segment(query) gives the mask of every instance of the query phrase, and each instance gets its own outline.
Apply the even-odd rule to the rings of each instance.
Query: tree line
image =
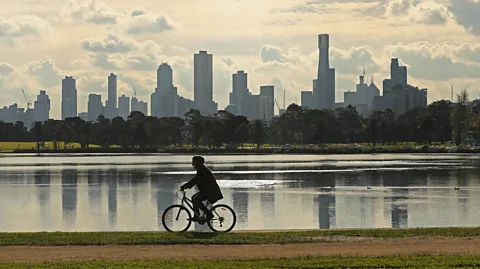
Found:
[[[116,145],[123,147],[140,147],[140,148],[190,144],[196,146],[202,145],[212,147],[240,147],[245,143],[250,142],[260,146],[267,143],[279,145],[292,144],[363,143],[380,143],[395,144],[407,142],[427,143],[452,141],[459,146],[469,134],[474,139],[480,139],[480,105],[469,102],[468,92],[464,91],[457,96],[456,104],[446,100],[435,101],[425,108],[415,108],[397,118],[391,110],[374,112],[367,117],[363,117],[351,106],[343,108],[319,110],[315,109],[304,109],[292,103],[283,114],[269,121],[257,120],[249,121],[246,117],[232,114],[226,111],[219,111],[213,116],[205,116],[193,109],[186,113],[184,118],[176,117],[159,118],[145,115],[139,112],[132,112],[127,120],[117,117],[111,120],[101,115],[95,122],[89,122],[76,117],[59,120],[52,119],[42,122],[35,122],[29,130],[20,122],[10,123],[0,122],[0,141],[20,142],[25,141],[36,141],[39,149],[42,141],[63,141],[66,145],[75,142],[86,148],[93,144],[105,147]]]

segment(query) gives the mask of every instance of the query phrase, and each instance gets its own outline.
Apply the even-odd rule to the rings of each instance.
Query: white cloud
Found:
[[[10,18],[6,18],[0,17],[0,45],[5,44],[11,47],[19,46],[23,45],[22,39],[33,37],[43,37],[51,35],[51,28],[49,22],[39,17],[31,15],[18,15]]]
[[[408,72],[410,76],[421,79],[436,81],[443,81],[458,78],[477,78],[480,73],[480,63],[474,60],[480,59],[480,46],[471,44],[454,45],[446,42],[437,44],[433,44],[428,42],[416,42],[418,43],[402,44],[402,43],[395,45],[386,47],[387,54],[401,59],[409,68]]]
[[[399,18],[403,17],[413,22],[419,23],[430,24],[445,24],[452,17],[449,11],[447,6],[442,4],[437,1],[433,0],[392,0],[386,4],[385,11],[386,17],[391,16]]]
[[[131,11],[120,12],[110,7],[106,4],[97,0],[69,0],[63,7],[60,12],[60,17],[63,22],[86,22],[96,24],[105,24],[116,25],[117,28],[130,34],[161,33],[175,29],[177,25],[167,14],[150,12],[145,9],[135,9]]]
[[[160,33],[172,30],[177,27],[173,20],[169,18],[167,14],[159,14],[146,12],[142,12],[134,11],[130,17],[126,18],[123,26],[127,30],[125,31],[131,34],[159,33]]]
[[[60,12],[60,16],[63,21],[72,22],[88,22],[98,24],[113,24],[117,23],[119,19],[122,15],[105,4],[99,1],[95,0],[70,0],[65,3]]]
[[[55,63],[51,58],[45,58],[39,61],[34,61],[28,64],[25,70],[30,74],[36,77],[42,86],[49,88],[59,85],[62,77],[63,73],[60,69],[56,68]]]
[[[331,66],[335,67],[337,73],[344,74],[360,74],[364,66],[369,73],[373,72],[377,72],[380,68],[379,67],[378,60],[375,59],[372,52],[368,46],[361,46],[359,47],[353,47],[346,51],[336,48],[331,49],[330,57]]]
[[[103,39],[98,39],[92,38],[84,40],[81,43],[82,49],[93,52],[110,53],[124,53],[132,51],[137,51],[145,53],[159,53],[163,49],[154,42],[150,40],[143,42],[139,42],[133,39],[128,38],[114,33],[110,33]]]
[[[461,25],[468,31],[476,35],[480,35],[480,21],[478,18],[478,14],[480,14],[480,0],[452,0],[449,9],[455,16],[455,20]]]
[[[0,62],[0,77],[6,76],[7,75],[11,73],[15,70],[15,67],[9,64],[10,63]]]
[[[278,62],[283,63],[287,61],[288,60],[288,56],[284,54],[283,53],[280,47],[267,44],[263,45],[262,45],[260,52],[260,55],[263,62]]]

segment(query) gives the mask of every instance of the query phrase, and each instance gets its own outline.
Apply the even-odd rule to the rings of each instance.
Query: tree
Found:
[[[423,135],[423,140],[429,144],[430,144],[431,140],[431,132],[433,131],[434,127],[434,123],[432,117],[429,115],[425,115],[427,116],[420,117],[420,125],[419,127]]]
[[[136,146],[137,144],[140,148],[144,148],[145,147],[147,143],[148,135],[145,129],[145,127],[143,123],[141,122],[135,126],[135,130],[134,137]]]
[[[193,145],[198,146],[201,137],[202,131],[202,121],[201,123],[202,116],[199,110],[192,109],[186,113],[185,116],[185,126],[187,134],[188,134]]]
[[[85,124],[85,128],[84,132],[85,130],[86,140],[86,148],[89,148],[90,142],[91,125],[92,123],[91,121],[87,121]]]
[[[236,140],[237,142],[241,144],[241,145],[243,149],[243,144],[248,141],[249,135],[250,135],[250,131],[249,127],[246,123],[242,123],[237,129],[235,132]]]
[[[44,141],[44,132],[42,122],[36,121],[35,123],[34,121],[33,127],[31,131],[34,135],[37,143],[37,151],[41,150],[40,149],[40,142],[43,141]]]
[[[441,100],[432,103],[427,107],[432,117],[434,126],[434,139],[443,143],[447,141],[452,141],[452,127],[451,122],[452,106],[452,102],[445,100]]]
[[[267,137],[266,127],[264,121],[262,120],[254,120],[252,123],[252,134],[251,134],[253,142],[257,144],[257,149],[259,149],[262,143],[263,144],[264,143]]]
[[[373,144],[374,148],[376,145],[378,137],[379,121],[378,116],[377,118],[374,111],[374,115],[369,119],[369,123],[368,125],[370,140]]]
[[[457,102],[454,107],[452,112],[451,119],[451,123],[453,131],[453,137],[455,145],[459,146],[462,142],[469,129],[472,115],[471,109],[468,104],[469,102],[469,95],[465,88],[462,92],[457,95]]]

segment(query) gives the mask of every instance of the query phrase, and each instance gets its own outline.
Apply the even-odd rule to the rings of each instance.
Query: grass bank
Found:
[[[256,269],[277,268],[305,269],[336,268],[476,268],[480,267],[480,256],[456,256],[450,255],[426,256],[373,257],[340,257],[310,258],[287,259],[253,260],[188,261],[153,260],[147,261],[97,261],[75,262],[43,263],[39,264],[17,263],[8,263],[0,264],[0,268],[62,268],[113,268],[117,269],[122,268],[163,268],[167,269],[174,268],[221,269],[228,268],[237,269],[252,268]]]
[[[426,228],[404,229],[368,229],[346,230],[323,230],[301,231],[269,232],[240,232],[224,234],[208,233],[197,233],[193,232],[178,234],[162,232],[85,232],[73,233],[55,232],[51,233],[47,232],[37,233],[0,233],[0,246],[54,246],[77,245],[160,245],[183,244],[211,244],[224,245],[247,244],[276,244],[299,243],[328,242],[344,240],[338,237],[356,237],[389,238],[434,237],[469,237],[480,236],[480,227],[476,228]]]
[[[284,146],[266,145],[259,148],[249,145],[242,148],[236,148],[224,147],[212,148],[201,146],[200,147],[184,146],[178,146],[143,148],[122,148],[118,147],[104,148],[97,147],[85,148],[76,147],[67,149],[42,149],[39,151],[31,148],[21,148],[10,151],[16,153],[81,153],[85,154],[92,153],[148,153],[191,154],[326,154],[360,154],[401,153],[409,154],[416,153],[480,153],[480,147],[456,147],[436,144],[428,146],[417,145],[412,143],[401,145],[379,145],[375,146],[364,144],[360,145],[348,144],[332,145],[334,144],[324,145],[298,145]]]

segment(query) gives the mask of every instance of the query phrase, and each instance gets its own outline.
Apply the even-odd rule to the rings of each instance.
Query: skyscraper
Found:
[[[177,112],[176,110],[177,104],[177,96],[176,87],[173,86],[173,72],[171,66],[166,63],[162,63],[157,70],[157,86],[154,93],[151,96],[151,112],[152,116],[159,117],[165,117],[176,116]]]
[[[34,121],[45,121],[49,119],[50,105],[50,101],[49,97],[46,93],[46,91],[40,91],[40,93],[37,97],[37,101],[35,101],[34,106]]]
[[[148,106],[147,102],[140,101],[138,104],[138,111],[142,113],[146,116],[148,115],[147,112],[148,112],[147,109],[148,111]]]
[[[260,109],[260,113],[261,113],[260,117],[261,119],[270,120],[273,118],[274,114],[274,102],[275,98],[274,93],[274,86],[269,85],[267,86],[262,86],[260,87],[260,91],[261,103],[262,101],[265,107],[264,110]]]
[[[217,106],[213,99],[213,56],[205,51],[200,51],[199,53],[194,55],[194,101],[197,108],[203,114],[211,115],[217,112],[216,110]]]
[[[118,116],[117,103],[117,77],[115,74],[111,73],[108,78],[108,98],[106,106],[106,117],[112,119]]]
[[[76,80],[71,76],[66,76],[62,81],[62,120],[66,120],[64,119],[71,117],[76,117],[77,115],[77,97]]]
[[[333,109],[335,102],[335,69],[329,67],[329,34],[320,34],[318,37],[319,59],[317,79],[314,83],[313,95],[315,99],[316,104],[316,108],[321,109]]]
[[[247,99],[249,94],[248,85],[247,72],[246,74],[242,69],[235,74],[232,75],[232,92],[230,95],[230,105],[235,105],[236,110],[234,114],[239,115],[244,115],[246,112]]]
[[[392,58],[391,61],[391,65],[390,69],[391,75],[391,87],[398,85],[405,86],[406,86],[408,82],[407,79],[407,67],[405,66],[400,66],[399,63],[398,58]]]
[[[131,112],[138,111],[138,100],[135,96],[131,98]]]
[[[162,93],[169,93],[172,91],[173,83],[173,72],[171,66],[166,63],[163,63],[158,67],[157,72],[157,87],[156,91],[160,91]]]
[[[122,95],[122,96],[118,98],[118,100],[119,108],[118,106],[119,116],[126,120],[130,114],[130,100],[128,96]]]
[[[96,121],[98,118],[102,113],[102,108],[103,110],[102,104],[101,95],[94,94],[90,94],[88,100],[88,120],[91,121]]]
[[[314,100],[312,91],[302,91],[301,94],[301,105],[303,109],[311,109],[315,108]]]

